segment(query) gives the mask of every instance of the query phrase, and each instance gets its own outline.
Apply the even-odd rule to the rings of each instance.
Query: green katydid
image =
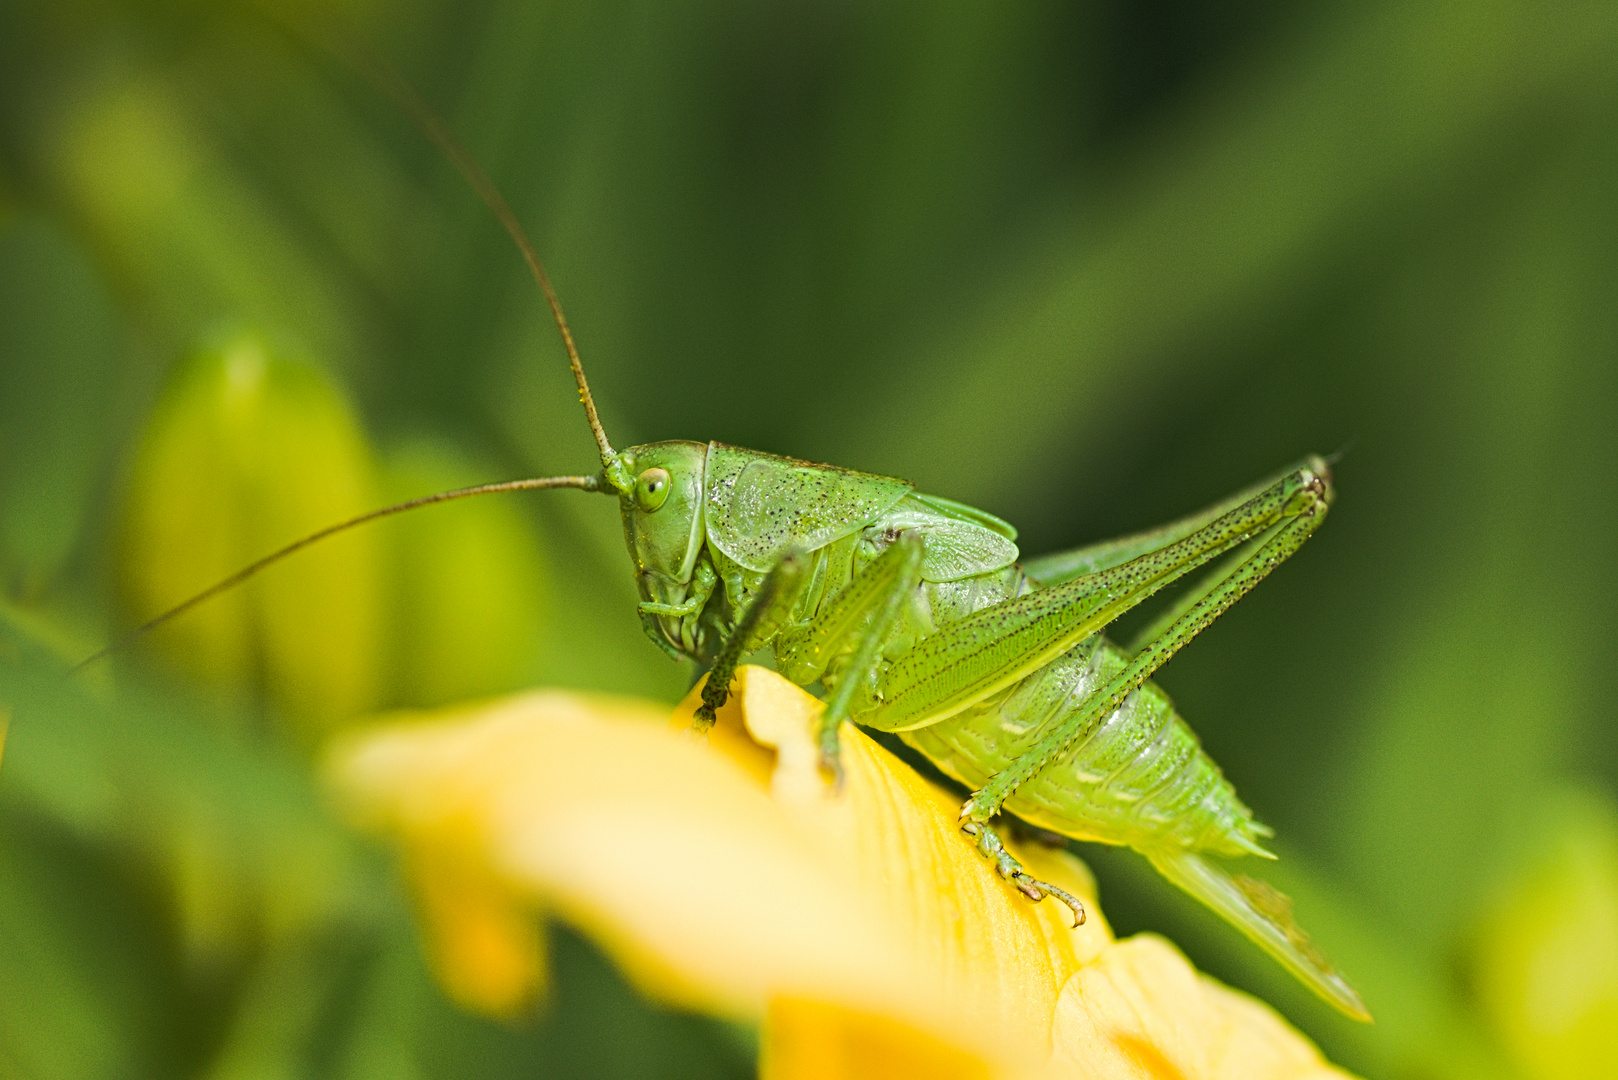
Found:
[[[1208,856],[1270,856],[1261,843],[1272,832],[1256,821],[1150,677],[1159,666],[1304,543],[1324,517],[1332,498],[1329,466],[1315,456],[1192,517],[1146,533],[1020,562],[1013,526],[978,509],[916,491],[905,481],[713,443],[669,441],[614,451],[600,422],[566,318],[534,248],[502,197],[445,124],[391,71],[363,58],[361,64],[447,154],[506,227],[531,269],[559,328],[602,463],[599,474],[519,480],[429,495],[341,522],[278,550],[145,624],[86,664],[316,541],[368,521],[432,503],[501,491],[571,487],[617,497],[636,577],[643,629],[667,654],[711,666],[696,724],[705,731],[746,653],[770,648],[781,673],[799,685],[821,684],[828,692],[818,734],[824,769],[835,779],[842,722],[893,732],[971,790],[959,821],[1000,875],[1033,901],[1053,895],[1084,917],[1080,900],[1026,872],[1003,844],[992,821],[1003,812],[1064,836],[1134,847],[1170,880],[1240,929],[1319,995],[1355,1019],[1370,1019],[1357,994],[1292,922],[1289,901],[1262,882],[1231,874]],[[1115,619],[1177,579],[1224,559],[1128,646],[1114,644],[1101,633]]]

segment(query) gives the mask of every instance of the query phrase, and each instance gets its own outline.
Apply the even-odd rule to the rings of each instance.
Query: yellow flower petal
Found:
[[[1292,1080],[1346,1076],[1323,1062],[1314,1046],[1263,1005],[1197,973],[1179,951],[1158,936],[1142,934],[1113,945],[1065,985],[1057,1003],[1054,1030],[1057,1063],[1065,1063],[1074,1075],[1101,1078],[1196,1078],[1200,1080]]]
[[[463,853],[423,849],[413,852],[408,867],[422,914],[432,966],[449,997],[470,1009],[505,1019],[523,1014],[543,993],[546,975],[545,939],[538,931],[533,905],[485,867],[467,864]]]
[[[760,1080],[833,1080],[850,1077],[878,1077],[889,1080],[913,1077],[929,1080],[985,1080],[997,1073],[983,1057],[891,1017],[875,1016],[837,1005],[782,997],[772,1001],[764,1025],[759,1066]]]
[[[529,903],[555,910],[593,936],[646,992],[677,1004],[764,1023],[762,1074],[770,1078],[885,1076],[1245,1077],[1260,1080],[1336,1076],[1311,1045],[1265,1007],[1198,975],[1172,947],[1151,936],[1113,943],[1084,866],[1066,852],[1028,845],[1015,851],[1031,872],[1087,899],[1090,919],[1076,931],[1056,902],[1033,904],[996,876],[955,824],[959,798],[936,789],[858,730],[844,729],[842,791],[831,792],[818,773],[812,731],[821,703],[767,670],[744,667],[715,727],[701,739],[688,733],[697,692],[677,710],[669,731],[655,723],[656,710],[636,703],[555,693],[527,695],[348,740],[332,755],[332,777],[360,820],[399,836],[408,852],[456,852]]]
[[[769,784],[777,802],[825,854],[828,866],[887,916],[892,931],[927,968],[952,1023],[969,1023],[1040,1060],[1049,1052],[1051,1009],[1064,982],[1110,943],[1110,935],[1093,902],[1094,884],[1072,856],[1049,851],[1037,867],[1090,901],[1090,919],[1077,931],[1070,929],[1070,911],[1055,901],[1034,904],[997,877],[955,823],[960,805],[851,725],[843,730],[844,790],[833,794],[818,771],[818,751],[811,734],[822,703],[765,668],[744,667],[710,737],[724,753],[738,753],[757,777],[748,745],[774,748],[779,756]],[[676,713],[676,724],[686,724],[699,699],[699,686]],[[1036,856],[1013,845],[1015,854],[1031,863]]]
[[[771,995],[784,992],[880,1009],[915,992],[915,966],[857,894],[826,871],[820,857],[783,812],[753,781],[705,748],[649,722],[644,704],[540,692],[343,742],[333,756],[333,776],[358,818],[401,837],[409,850],[455,849],[475,853],[514,889],[544,902],[597,939],[647,992],[681,1005],[756,1021]]]

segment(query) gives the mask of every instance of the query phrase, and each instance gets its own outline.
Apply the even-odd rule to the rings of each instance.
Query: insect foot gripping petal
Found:
[[[962,826],[962,831],[976,838],[978,851],[993,862],[997,872],[1027,897],[1036,902],[1052,895],[1071,908],[1074,918],[1074,929],[1086,922],[1086,912],[1082,901],[1066,891],[1032,876],[1006,849],[997,834],[985,823],[967,821]]]

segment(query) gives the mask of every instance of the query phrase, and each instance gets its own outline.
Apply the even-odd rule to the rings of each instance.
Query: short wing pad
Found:
[[[880,516],[875,525],[890,529],[920,529],[925,537],[925,552],[921,569],[923,581],[950,582],[1002,569],[1017,560],[1019,552],[1014,540],[1015,531],[992,516],[954,502],[911,493]]]
[[[769,569],[783,550],[792,545],[811,550],[848,535],[868,525],[910,492],[912,485],[906,481],[786,458],[711,442],[707,455],[705,516],[709,540],[738,565],[760,573]]]
[[[1014,526],[1004,520],[975,507],[939,496],[914,493],[912,497],[925,503],[943,513],[959,519],[973,522],[999,534],[1009,541],[1016,541],[1018,534]]]
[[[1324,999],[1354,1019],[1370,1022],[1372,1018],[1358,994],[1322,955],[1292,917],[1290,899],[1266,883],[1245,876],[1233,877],[1222,867],[1198,854],[1182,851],[1143,852],[1161,874],[1234,925]]]

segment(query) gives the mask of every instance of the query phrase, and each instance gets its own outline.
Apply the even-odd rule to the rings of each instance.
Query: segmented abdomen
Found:
[[[1141,848],[1177,847],[1233,855],[1263,852],[1258,840],[1270,831],[1255,820],[1162,691],[1148,682],[1091,733],[1011,795],[1004,809],[1033,824],[1073,837]],[[1127,654],[1097,634],[1000,694],[938,723],[901,733],[901,737],[952,776],[976,790],[1052,727],[1081,708],[1086,700],[1128,663]]]

